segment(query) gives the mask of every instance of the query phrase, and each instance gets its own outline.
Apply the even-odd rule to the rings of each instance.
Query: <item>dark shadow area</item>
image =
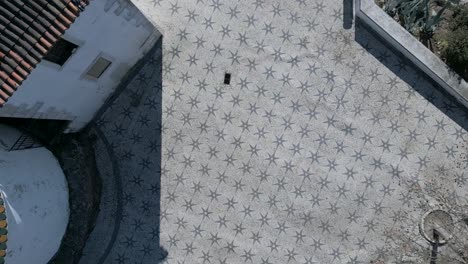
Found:
[[[369,53],[377,59],[395,74],[410,86],[418,93],[426,99],[433,105],[442,111],[447,116],[466,130],[468,130],[468,110],[451,95],[436,83],[402,54],[396,50],[386,41],[357,18],[355,24],[355,40]]]
[[[439,245],[438,240],[439,242],[439,236],[438,234],[435,230],[433,231],[434,235],[433,235],[436,242],[437,243],[432,243],[431,258],[430,264],[435,264],[437,263],[438,249]]]
[[[354,4],[354,0],[343,0],[343,28],[346,29],[351,29],[353,24],[354,16],[353,6]]]
[[[102,180],[102,198],[100,204],[100,210],[94,229],[86,243],[80,263],[90,264],[117,263],[159,263],[167,257],[167,252],[160,247],[159,230],[160,226],[161,148],[162,112],[162,37],[156,44],[129,72],[112,95],[98,112],[93,120],[83,132],[87,136],[95,139],[94,150],[97,168]]]
[[[0,119],[0,123],[13,127],[19,130],[23,133],[16,141],[10,150],[18,150],[31,148],[44,146],[49,147],[58,139],[68,125],[69,121],[65,120],[34,119],[24,118],[12,118],[2,117]]]
[[[59,137],[49,147],[58,160],[63,171],[67,179],[69,194],[70,217],[66,232],[62,240],[61,246],[49,264],[75,264],[79,262],[83,249],[88,238],[94,227],[98,214],[102,188],[101,183],[101,179],[97,169],[96,162],[94,158],[95,154],[93,149],[94,139],[83,133],[75,133],[73,134],[64,134]]]

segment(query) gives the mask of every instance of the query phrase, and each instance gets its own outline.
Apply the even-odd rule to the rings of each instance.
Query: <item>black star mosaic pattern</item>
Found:
[[[163,256],[155,240],[169,253],[163,263],[214,263],[218,264],[243,263],[389,263],[424,262],[429,255],[429,246],[418,234],[419,217],[437,204],[456,214],[467,202],[467,112],[400,57],[387,48],[359,24],[347,31],[342,27],[343,2],[312,0],[140,0],[134,2],[163,32],[162,66],[155,55],[127,86],[122,94],[104,113],[97,125],[114,150],[122,182],[122,224],[105,263],[153,263]],[[454,260],[457,254],[445,248],[440,257]],[[232,73],[231,85],[223,85],[225,72]],[[162,67],[162,77],[158,75],[158,67]]]

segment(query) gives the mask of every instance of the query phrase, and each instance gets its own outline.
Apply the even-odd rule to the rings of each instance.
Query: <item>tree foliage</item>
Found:
[[[466,80],[468,81],[468,4],[461,5],[456,8],[449,22],[449,31],[443,35],[439,41],[442,49],[441,54],[443,58],[451,68]]]
[[[424,40],[428,40],[432,37],[437,26],[442,20],[442,16],[445,10],[451,6],[458,4],[460,0],[386,0],[384,6],[384,10],[393,17],[396,16],[400,19],[401,24],[410,32]],[[434,7],[439,7],[437,11]]]

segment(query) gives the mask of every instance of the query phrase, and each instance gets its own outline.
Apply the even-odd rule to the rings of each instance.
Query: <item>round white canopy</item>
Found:
[[[68,189],[64,174],[58,162],[51,152],[44,148],[39,148],[9,152],[8,150],[20,135],[18,130],[0,124],[0,189],[4,196],[7,211],[8,229],[8,235],[6,264],[46,264],[54,255],[57,251],[67,227],[69,216]]]

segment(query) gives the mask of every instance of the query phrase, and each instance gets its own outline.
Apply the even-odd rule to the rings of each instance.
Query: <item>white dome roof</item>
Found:
[[[7,150],[20,134],[17,130],[1,125],[0,126],[1,141],[0,146],[0,190],[3,194],[7,211],[8,229],[8,235],[6,264],[45,264],[54,256],[58,249],[67,227],[69,215],[68,188],[64,174],[58,162],[51,152],[44,148],[39,148],[8,152]]]

